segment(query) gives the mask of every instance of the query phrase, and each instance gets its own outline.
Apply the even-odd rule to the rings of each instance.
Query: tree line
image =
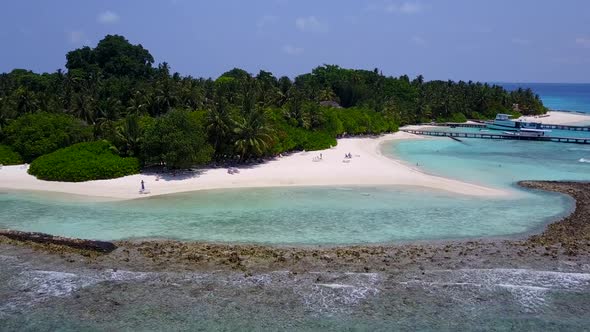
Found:
[[[323,65],[295,78],[279,77],[262,70],[255,75],[238,68],[227,71],[216,79],[191,77],[171,72],[167,62],[156,65],[153,56],[141,45],[133,45],[122,36],[108,35],[93,48],[83,46],[66,54],[66,71],[38,74],[20,68],[0,75],[0,139],[5,148],[18,153],[27,163],[43,155],[76,143],[107,140],[121,156],[138,158],[142,165],[162,164],[174,168],[210,163],[244,162],[293,150],[318,150],[336,144],[336,138],[342,135],[378,134],[397,130],[400,125],[434,121],[464,121],[468,118],[489,118],[500,112],[514,113],[513,105],[518,104],[518,112],[525,114],[540,114],[547,111],[539,98],[529,89],[509,92],[499,86],[473,82],[427,81],[420,75],[416,78],[383,76],[378,70],[360,70],[346,69],[333,65]]]

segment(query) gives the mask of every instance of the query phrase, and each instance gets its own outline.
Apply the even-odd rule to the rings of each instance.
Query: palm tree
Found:
[[[129,105],[127,108],[127,114],[134,115],[143,115],[146,111],[148,105],[145,102],[146,98],[141,92],[137,91],[136,91],[133,96],[129,101]]]
[[[261,109],[255,109],[250,112],[233,123],[235,126],[234,131],[236,138],[234,145],[237,151],[240,155],[240,160],[243,161],[253,156],[262,156],[266,151],[272,138],[272,129],[266,125],[265,114]]]
[[[305,111],[304,107],[303,98],[298,94],[293,94],[293,95],[287,106],[284,114],[286,118],[291,120],[294,122],[293,124],[302,128],[309,129],[311,126],[311,120],[309,114]]]
[[[134,156],[136,157],[140,156],[140,147],[142,143],[143,134],[143,130],[139,123],[139,117],[134,114],[127,116],[124,122],[116,128],[117,138],[121,141],[122,152],[129,156]]]
[[[9,122],[10,120],[15,118],[16,116],[14,109],[11,105],[8,105],[8,101],[4,98],[0,98],[0,137],[1,139],[3,130]]]
[[[105,135],[108,131],[114,129],[114,122],[119,119],[120,110],[121,110],[121,101],[112,97],[109,97],[105,100],[101,101],[95,109],[96,113],[95,118],[95,138],[106,136]]]
[[[95,103],[94,98],[90,95],[83,93],[76,93],[73,97],[72,108],[71,112],[78,118],[84,121],[88,124],[94,124],[95,118]]]
[[[19,87],[16,92],[16,108],[19,114],[32,113],[38,109],[37,103],[33,94],[27,88]]]
[[[157,115],[163,114],[167,112],[177,104],[178,99],[172,90],[170,85],[168,81],[166,81],[157,87],[155,91],[155,102],[157,103],[158,111]]]
[[[223,148],[222,148],[227,141],[227,139],[231,132],[230,127],[232,123],[229,110],[228,109],[225,100],[222,98],[215,108],[209,112],[208,111],[206,122],[206,127],[210,140],[212,143],[218,157],[224,153]]]
[[[183,79],[180,84],[179,97],[180,106],[195,110],[196,109],[202,109],[204,105],[204,93],[203,89],[199,86],[195,80],[191,79]]]

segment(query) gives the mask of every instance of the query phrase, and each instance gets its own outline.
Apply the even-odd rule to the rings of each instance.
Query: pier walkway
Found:
[[[590,137],[561,137],[545,136],[539,137],[523,136],[486,132],[477,133],[459,132],[444,132],[432,130],[410,129],[399,129],[401,131],[413,134],[430,136],[434,136],[456,138],[467,138],[490,139],[528,140],[539,141],[547,141],[567,143],[590,144]]]
[[[455,123],[450,122],[446,123],[423,123],[419,125],[426,126],[438,126],[456,128],[456,127],[471,128],[485,128],[486,124],[482,122],[478,123]],[[581,131],[590,132],[590,127],[588,126],[559,125],[551,124],[540,124],[540,129],[560,130],[575,131]]]

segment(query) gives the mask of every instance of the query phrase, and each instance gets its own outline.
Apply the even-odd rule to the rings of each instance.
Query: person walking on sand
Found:
[[[141,190],[142,192],[145,191],[145,185],[143,180],[141,180]]]

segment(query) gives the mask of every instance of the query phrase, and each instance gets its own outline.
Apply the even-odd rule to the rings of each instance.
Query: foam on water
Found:
[[[521,306],[521,310],[528,313],[542,311],[547,305],[547,300],[554,292],[581,292],[590,290],[590,273],[572,273],[548,271],[542,271],[523,269],[465,269],[463,270],[433,270],[424,275],[417,276],[416,279],[399,282],[408,287],[414,287],[418,285],[422,287],[431,287],[433,292],[440,292],[467,306],[474,305],[478,298],[483,295],[490,296],[504,296],[508,294],[510,298]]]
[[[348,273],[326,272],[295,273],[280,271],[249,275],[239,272],[160,272],[102,271],[91,268],[64,266],[52,270],[42,269],[32,263],[17,260],[8,266],[10,270],[0,269],[0,323],[8,330],[60,329],[65,330],[106,330],[149,329],[153,330],[240,329],[299,330],[309,327],[340,330],[347,328],[379,330],[416,329],[439,326],[443,329],[476,329],[482,326],[501,327],[525,320],[533,324],[536,330],[546,326],[569,330],[587,326],[589,320],[582,313],[590,309],[590,273],[571,273],[522,269],[405,270],[390,273]]]
[[[333,281],[337,280],[341,282],[316,283],[312,284],[310,291],[309,286],[297,287],[295,292],[301,296],[304,302],[304,306],[317,315],[331,316],[335,314],[352,313],[355,307],[370,297],[375,296],[379,293],[379,285],[381,281],[380,275],[376,274],[363,274],[359,273],[337,274],[321,273],[321,279]]]
[[[344,284],[333,283],[331,284],[317,284],[318,286],[330,288],[335,289],[350,288],[354,288],[355,286]]]

